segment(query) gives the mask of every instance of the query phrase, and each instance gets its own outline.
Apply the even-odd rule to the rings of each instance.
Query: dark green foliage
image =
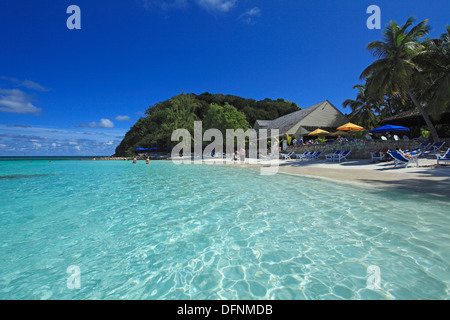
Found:
[[[359,122],[364,122],[370,127],[374,121],[374,115],[380,118],[390,117],[396,114],[416,108],[422,116],[434,141],[439,141],[439,137],[430,115],[436,120],[441,118],[444,113],[450,109],[450,53],[449,49],[450,27],[447,27],[447,32],[442,35],[440,39],[426,39],[425,37],[429,32],[430,28],[425,20],[414,26],[414,20],[411,16],[403,26],[392,21],[386,26],[383,32],[383,41],[374,41],[368,44],[367,48],[378,59],[365,69],[360,76],[361,80],[365,80],[364,91],[358,95],[356,100],[348,100],[343,103],[352,107],[351,119],[353,115],[364,117]]]
[[[280,99],[276,100],[266,99],[259,101],[252,99],[247,99],[232,95],[212,94],[207,92],[199,95],[183,93],[163,102],[159,102],[147,109],[145,117],[140,118],[132,128],[128,131],[116,150],[115,156],[132,156],[136,154],[135,149],[139,147],[147,148],[156,147],[172,147],[177,143],[170,140],[173,131],[180,128],[187,129],[193,135],[194,121],[203,120],[203,130],[210,128],[216,128],[220,130],[241,128],[245,130],[253,126],[256,120],[271,120],[295,111],[299,111],[299,106],[294,103]]]

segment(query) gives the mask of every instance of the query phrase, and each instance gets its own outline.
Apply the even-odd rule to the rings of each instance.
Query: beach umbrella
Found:
[[[329,135],[332,136],[345,136],[351,134],[351,132],[345,131],[339,131],[335,132]]]
[[[369,132],[372,133],[378,133],[395,132],[410,131],[410,129],[406,127],[391,125],[385,125],[385,126],[377,128],[374,129]]]
[[[134,150],[139,151],[151,150],[148,148],[137,148]]]
[[[341,131],[360,131],[364,129],[363,127],[357,125],[350,122],[346,124],[337,128],[336,130]]]
[[[309,133],[308,136],[314,136],[327,135],[331,134],[327,131],[323,130],[319,128]]]

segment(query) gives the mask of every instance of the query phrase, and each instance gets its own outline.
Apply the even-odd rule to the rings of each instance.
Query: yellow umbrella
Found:
[[[346,124],[337,128],[338,131],[360,131],[364,129],[364,128],[355,124],[349,122],[349,123]]]
[[[323,135],[327,135],[331,134],[329,132],[318,128],[319,129],[314,130],[314,131],[309,133],[308,136],[316,136]]]

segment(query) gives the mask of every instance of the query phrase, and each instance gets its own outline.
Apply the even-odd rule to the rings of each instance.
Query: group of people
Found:
[[[298,140],[294,138],[292,141],[292,145],[294,146],[311,145],[319,144],[319,143],[318,139],[312,139],[305,141],[302,139],[301,138]],[[348,142],[349,140],[345,137],[338,136],[338,137],[336,140],[336,142]]]
[[[337,137],[336,142],[348,142],[348,139],[346,137],[338,136],[338,139]]]
[[[246,154],[246,150],[243,148],[241,148],[240,151],[235,150],[234,157],[233,155],[233,160],[237,161],[240,160],[242,162],[246,161],[245,160]]]
[[[137,157],[134,157],[133,160],[133,164],[137,164]],[[145,161],[147,165],[148,164],[150,163],[150,160],[148,156]]]

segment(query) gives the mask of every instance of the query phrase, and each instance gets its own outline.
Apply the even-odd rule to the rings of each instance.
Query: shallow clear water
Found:
[[[123,161],[1,161],[0,169],[0,299],[445,299],[450,297],[450,235],[449,200],[411,193],[376,190],[346,186],[326,181],[285,175],[261,176],[257,170],[224,166],[198,165],[175,165],[170,162],[140,162],[136,165]],[[81,272],[81,288],[70,290],[67,285],[67,267],[77,265]],[[379,269],[379,289],[366,287],[372,275],[366,269],[376,265]]]

